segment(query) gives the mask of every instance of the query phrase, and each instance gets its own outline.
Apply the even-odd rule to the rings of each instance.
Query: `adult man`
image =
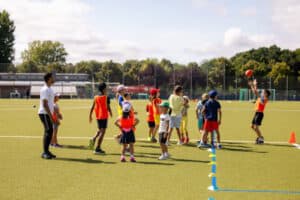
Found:
[[[52,159],[57,157],[49,151],[49,146],[51,142],[53,131],[53,115],[52,115],[54,111],[54,92],[51,87],[54,83],[54,79],[52,73],[46,73],[44,77],[45,85],[41,88],[40,93],[40,103],[39,112],[38,110],[39,117],[44,127],[43,148],[43,152],[41,156],[44,159]]]

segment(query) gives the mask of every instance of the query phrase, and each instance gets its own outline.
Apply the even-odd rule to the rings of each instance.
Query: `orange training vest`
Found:
[[[107,100],[107,96],[103,95],[99,96],[95,96],[94,100],[95,104],[94,111],[95,111],[96,119],[102,120],[100,119],[107,119],[108,117],[108,111]]]

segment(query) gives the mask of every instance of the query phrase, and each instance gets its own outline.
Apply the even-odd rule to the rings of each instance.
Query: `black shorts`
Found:
[[[151,128],[155,128],[155,122],[154,121],[152,122],[148,122],[148,127]]]
[[[122,144],[126,144],[135,143],[135,136],[133,130],[132,130],[128,132],[122,131],[122,134],[120,139],[120,143]]]
[[[264,113],[260,112],[256,112],[253,118],[252,123],[254,125],[260,126],[262,124],[263,116],[264,118]]]
[[[159,133],[159,142],[163,144],[166,144],[167,140],[167,137],[165,137],[167,133]]]
[[[99,119],[97,120],[98,128],[99,129],[106,129],[107,127],[108,120],[106,119]]]

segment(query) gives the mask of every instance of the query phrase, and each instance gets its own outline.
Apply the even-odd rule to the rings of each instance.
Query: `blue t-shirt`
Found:
[[[122,95],[119,95],[118,99],[118,103],[121,108],[122,106],[122,102],[123,104],[124,99]]]
[[[218,109],[222,108],[221,107],[220,103],[218,101],[211,99],[209,99],[205,104],[205,119],[211,121],[218,121]]]

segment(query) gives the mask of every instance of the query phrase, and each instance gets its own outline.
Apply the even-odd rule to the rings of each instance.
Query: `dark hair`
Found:
[[[100,83],[98,87],[98,89],[102,94],[103,92],[106,88],[107,87],[105,82],[101,83]]]
[[[183,91],[183,90],[182,86],[178,85],[177,86],[176,85],[174,89],[175,93],[179,93],[179,92]]]
[[[270,90],[265,90],[265,91],[267,95],[268,98],[271,94]]]
[[[129,93],[124,93],[123,97],[124,95],[124,98],[127,98],[129,95]]]
[[[122,114],[122,118],[125,118],[126,119],[130,117],[130,112],[124,112],[123,110]]]
[[[48,82],[51,77],[52,79],[53,74],[51,73],[46,73],[44,76],[44,81],[47,83]]]

